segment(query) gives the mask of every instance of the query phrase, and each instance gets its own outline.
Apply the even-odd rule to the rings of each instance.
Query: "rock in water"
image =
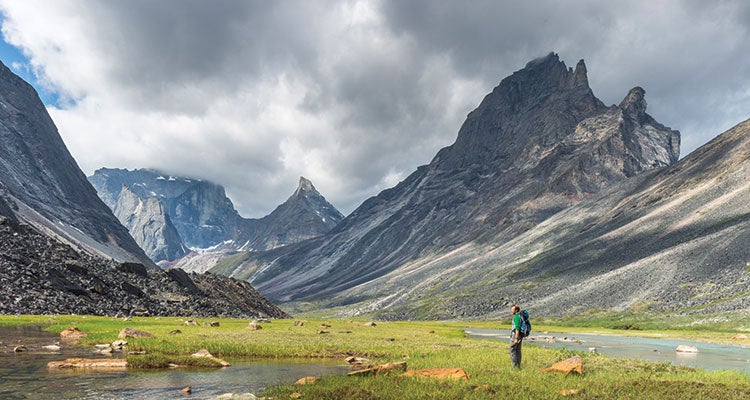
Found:
[[[676,352],[681,353],[693,353],[691,354],[699,353],[699,349],[697,347],[688,345],[678,345],[676,349]]]
[[[123,359],[95,359],[73,358],[69,358],[64,361],[58,362],[50,362],[46,365],[48,369],[102,369],[106,370],[115,369],[117,370],[127,368],[127,360]]]
[[[84,332],[79,330],[77,327],[73,326],[74,327],[67,328],[60,333],[61,340],[66,341],[74,341],[82,338],[88,335]]]

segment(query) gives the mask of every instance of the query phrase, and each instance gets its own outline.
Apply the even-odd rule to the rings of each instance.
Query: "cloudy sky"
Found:
[[[2,36],[0,59],[38,89],[73,156],[88,176],[99,167],[157,168],[176,175],[201,177],[224,185],[240,213],[247,217],[262,217],[293,193],[300,175],[312,180],[320,192],[346,215],[368,197],[398,182],[453,141],[466,115],[503,78],[533,59],[554,51],[570,66],[585,58],[593,92],[607,104],[619,103],[632,86],[644,87],[650,115],[683,134],[683,156],[750,115],[750,1],[596,1],[418,1],[229,1],[77,0],[64,1],[0,0]]]

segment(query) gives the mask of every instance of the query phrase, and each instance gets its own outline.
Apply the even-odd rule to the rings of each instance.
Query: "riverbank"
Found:
[[[271,387],[257,394],[281,399],[299,393],[301,398],[414,399],[432,398],[465,399],[481,399],[497,397],[563,398],[563,393],[575,393],[585,398],[662,399],[750,398],[750,377],[744,373],[728,371],[710,372],[668,364],[609,358],[598,354],[577,353],[562,349],[545,349],[529,345],[524,346],[521,371],[511,369],[506,342],[466,338],[464,327],[502,327],[507,324],[492,321],[476,322],[386,322],[318,320],[274,320],[269,323],[260,322],[261,330],[250,330],[247,320],[220,319],[195,321],[196,325],[185,325],[186,319],[173,317],[155,318],[137,317],[129,321],[104,317],[74,316],[1,316],[0,325],[22,324],[43,326],[55,333],[74,325],[88,334],[79,343],[83,346],[113,342],[122,328],[129,327],[150,332],[154,338],[129,338],[129,350],[145,351],[147,355],[169,358],[192,354],[203,348],[219,358],[283,359],[288,358],[323,358],[343,361],[350,356],[364,358],[375,364],[405,360],[408,370],[432,368],[461,368],[469,375],[468,381],[447,381],[403,376],[399,373],[366,377],[326,376],[309,385],[287,385]],[[583,359],[583,375],[548,373],[539,370],[577,354]],[[140,356],[128,356],[128,362],[138,366]],[[556,327],[534,326],[538,332]]]

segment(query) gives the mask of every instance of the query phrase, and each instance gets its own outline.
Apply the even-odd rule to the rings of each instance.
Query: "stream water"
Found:
[[[524,340],[524,345],[530,344],[550,348],[565,348],[579,351],[588,352],[590,348],[595,348],[598,353],[613,357],[626,357],[658,362],[668,362],[678,365],[693,367],[709,370],[737,370],[750,374],[750,348],[736,346],[679,340],[611,335],[546,332],[542,334],[533,334],[528,338]],[[468,336],[476,338],[487,338],[508,341],[509,335],[509,330],[475,329],[466,329]],[[684,345],[696,347],[699,353],[687,353],[675,352],[678,345]]]
[[[49,370],[45,367],[49,361],[61,361],[70,357],[106,358],[93,353],[91,348],[61,344],[60,351],[50,351],[42,347],[57,343],[60,337],[33,327],[0,327],[0,400],[29,399],[86,399],[91,400],[108,399],[191,399],[211,399],[228,392],[241,393],[249,392],[259,395],[263,388],[278,384],[292,383],[303,376],[318,376],[347,373],[347,366],[342,361],[255,361],[227,359],[233,366],[220,369],[177,369],[146,371],[127,370],[117,371],[89,371]],[[28,351],[16,353],[13,348],[21,344],[27,347]],[[180,390],[188,386],[192,388],[192,395],[181,394]]]

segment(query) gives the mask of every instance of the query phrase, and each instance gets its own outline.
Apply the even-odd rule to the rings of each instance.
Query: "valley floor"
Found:
[[[408,377],[399,372],[372,376],[322,376],[314,384],[270,387],[255,395],[284,399],[293,398],[312,399],[422,399],[429,398],[452,399],[526,398],[545,399],[570,398],[607,399],[683,399],[750,398],[750,376],[740,372],[726,371],[710,372],[663,363],[651,363],[637,360],[615,359],[599,355],[525,345],[521,370],[511,369],[507,342],[466,338],[464,327],[505,329],[506,321],[461,322],[378,322],[372,324],[367,321],[303,319],[295,327],[294,320],[276,320],[261,324],[261,330],[249,330],[248,320],[227,319],[199,320],[197,325],[183,326],[187,318],[165,317],[138,317],[131,320],[88,316],[0,316],[1,325],[41,325],[55,333],[74,325],[89,334],[78,343],[83,346],[112,342],[125,326],[154,333],[152,338],[129,338],[129,350],[145,351],[146,355],[127,356],[129,364],[147,367],[152,362],[181,358],[204,348],[217,357],[231,360],[241,358],[335,358],[345,364],[345,358],[351,356],[367,359],[373,365],[396,361],[406,361],[407,370],[434,368],[462,368],[470,379],[458,381]],[[543,368],[576,355],[583,359],[583,375],[541,372]],[[676,331],[638,331],[640,335],[648,334],[697,339],[704,337],[725,337],[727,333]],[[534,328],[538,332],[562,328],[540,325]],[[581,327],[581,331],[595,331],[593,327]],[[208,326],[210,322],[218,322],[218,326]]]

